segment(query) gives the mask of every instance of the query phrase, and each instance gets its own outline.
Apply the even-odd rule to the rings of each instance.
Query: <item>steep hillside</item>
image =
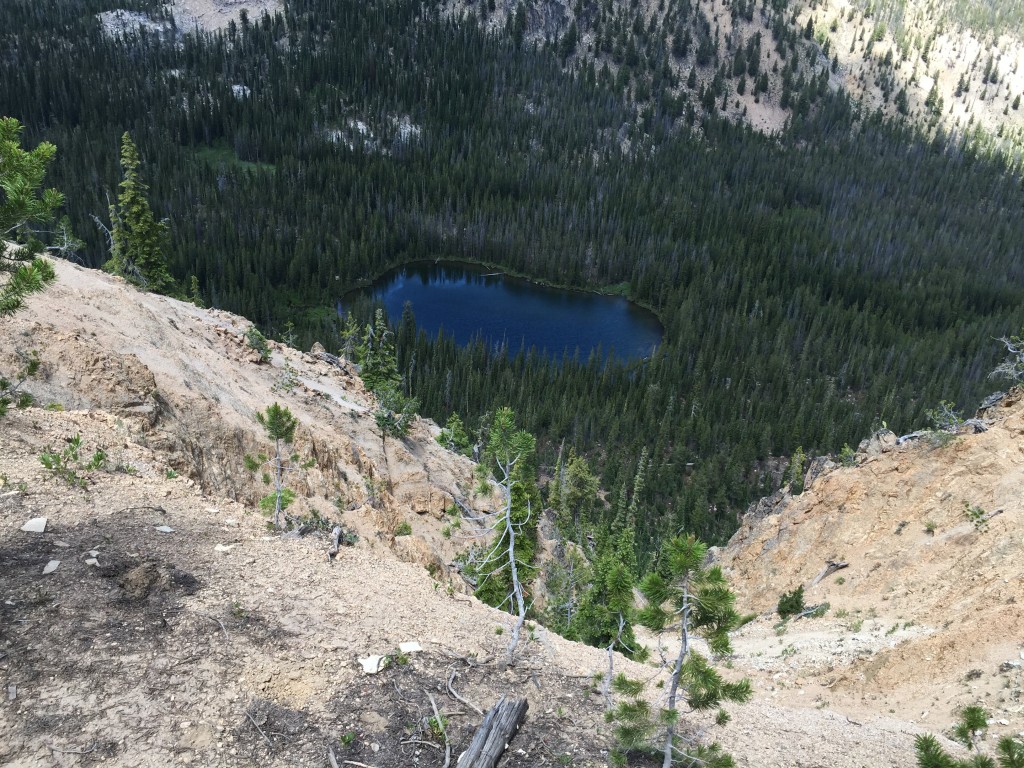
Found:
[[[780,132],[790,119],[804,117],[825,91],[844,91],[868,112],[878,110],[890,117],[903,116],[921,127],[960,133],[981,128],[1014,154],[1024,149],[1024,113],[1020,109],[1024,72],[1020,68],[1024,52],[1017,7],[1010,2],[985,4],[986,9],[972,9],[956,2],[869,2],[842,0],[758,3],[744,0],[701,0],[678,2],[569,2],[565,0],[533,0],[476,5],[462,0],[448,0],[449,13],[479,15],[481,23],[493,31],[512,30],[539,44],[556,45],[567,64],[592,62],[598,67],[610,67],[627,98],[642,103],[667,80],[680,102],[680,112],[716,113],[766,132]]]
[[[793,117],[803,118],[825,91],[843,91],[868,112],[879,111],[890,117],[903,116],[922,128],[960,134],[981,129],[999,146],[1015,155],[1024,150],[1024,112],[1019,108],[1024,91],[1024,46],[1018,9],[1009,2],[986,4],[986,9],[973,9],[957,2],[865,2],[861,0],[757,3],[753,0],[686,0],[682,2],[570,2],[566,0],[487,1],[476,3],[465,0],[443,0],[438,5],[451,17],[468,17],[495,34],[519,35],[539,46],[556,46],[565,67],[593,64],[596,69],[608,68],[625,100],[666,110],[691,122],[696,114],[718,114],[768,133],[780,132]],[[180,29],[222,30],[244,10],[250,20],[283,10],[278,0],[242,3],[219,0],[175,0],[167,6]],[[146,20],[141,14],[130,14],[135,21],[128,29]]]
[[[1019,5],[1011,3],[968,4],[953,2],[828,2],[805,6],[797,16],[798,23],[815,29],[815,39],[834,53],[840,82],[850,95],[871,110],[879,109],[891,116],[903,114],[919,125],[942,128],[946,133],[966,133],[979,128],[995,139],[997,145],[1017,156],[1024,147],[1024,111],[1019,107],[1024,89],[1024,40],[1020,26]]]
[[[825,618],[794,621],[776,629],[777,615],[759,620],[741,631],[742,662],[762,670],[780,702],[814,701],[856,717],[882,710],[938,730],[949,726],[958,707],[979,703],[993,714],[993,732],[1014,735],[1024,730],[1024,703],[1021,699],[1024,622],[1024,506],[1020,492],[1024,479],[1024,401],[1018,389],[981,414],[989,429],[981,434],[963,434],[944,447],[922,437],[897,446],[894,434],[884,431],[863,445],[856,466],[828,468],[797,498],[784,494],[753,509],[720,557],[748,607],[771,615],[781,593],[805,584],[807,604],[829,604]],[[829,562],[846,562],[848,566],[816,581]]]
[[[150,205],[170,223],[169,269],[184,286],[195,280],[206,303],[244,315],[277,340],[292,321],[301,347],[341,348],[339,303],[362,323],[374,312],[352,294],[398,263],[442,257],[477,262],[559,287],[622,293],[658,314],[666,333],[653,365],[592,372],[584,359],[557,363],[481,343],[468,348],[417,335],[414,324],[395,317],[398,353],[425,415],[444,422],[455,410],[470,428],[505,404],[538,439],[540,464],[552,467],[562,443],[589,459],[610,493],[636,474],[643,449],[651,459],[637,539],[645,565],[666,533],[683,526],[710,540],[725,540],[750,500],[776,483],[768,468],[800,446],[812,454],[834,451],[865,433],[876,417],[909,432],[938,400],[976,403],[999,349],[991,340],[1024,326],[1024,283],[1015,244],[1024,241],[1024,187],[1003,160],[963,143],[936,142],[874,117],[859,119],[844,99],[799,72],[817,44],[794,31],[788,10],[753,6],[751,23],[782,21],[778,40],[763,37],[757,58],[738,48],[695,73],[738,86],[737,62],[793,80],[790,96],[808,112],[788,130],[771,138],[718,119],[686,124],[686,105],[653,62],[675,55],[626,8],[605,12],[600,40],[613,42],[607,69],[499,34],[483,36],[475,21],[457,24],[424,10],[419,0],[292,0],[284,17],[257,19],[222,37],[180,40],[152,35],[112,39],[99,33],[94,14],[61,0],[0,6],[0,39],[20,56],[0,58],[0,101],[26,125],[26,143],[47,139],[59,148],[48,183],[65,193],[72,229],[87,242],[80,258],[99,267],[108,252],[92,216],[104,219],[120,177],[116,145],[126,129],[139,147]],[[665,7],[692,37],[685,61],[714,41],[695,5]],[[626,56],[635,26],[650,38],[627,83],[614,61],[617,44]],[[619,96],[648,87],[662,107],[652,113]]]
[[[388,768],[441,765],[445,756],[427,726],[432,694],[446,718],[455,755],[465,747],[483,709],[505,694],[529,698],[528,720],[503,766],[605,765],[611,742],[592,675],[606,667],[605,655],[534,627],[512,666],[504,664],[510,618],[459,592],[458,577],[446,571],[450,548],[467,544],[440,536],[444,503],[471,482],[471,464],[442,450],[431,438],[435,426],[421,421],[406,441],[389,441],[386,458],[368,411],[373,404],[355,376],[315,357],[274,345],[272,363],[260,364],[241,339],[248,322],[236,316],[138,292],[107,276],[60,262],[58,283],[3,326],[3,370],[9,370],[16,350],[39,350],[43,376],[31,384],[40,406],[9,413],[0,430],[0,678],[7,696],[0,710],[0,762],[13,766],[90,765],[326,765],[330,748],[340,763]],[[867,708],[852,727],[845,710],[833,711],[808,698],[783,700],[780,677],[759,681],[754,701],[734,710],[735,721],[720,736],[742,766],[911,766],[912,736],[921,730],[877,706]],[[331,562],[323,533],[297,538],[269,532],[253,505],[263,486],[243,469],[243,454],[265,445],[252,412],[275,400],[301,417],[297,452],[316,461],[295,484],[305,510],[342,522],[360,538]],[[731,561],[746,601],[760,609],[770,604],[738,551]],[[760,639],[746,629],[730,674],[757,673],[765,654],[750,650]],[[618,659],[618,668],[648,681],[651,702],[661,701],[664,672]],[[392,665],[374,677],[363,672],[358,660],[376,654],[393,656]],[[42,454],[63,455],[56,472],[43,466]],[[44,532],[22,530],[28,520],[46,517]],[[424,651],[398,654],[400,642],[418,641]],[[404,521],[414,534],[393,535]],[[465,494],[477,508],[490,501]]]

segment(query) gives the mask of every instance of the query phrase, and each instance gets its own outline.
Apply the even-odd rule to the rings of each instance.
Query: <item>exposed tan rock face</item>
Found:
[[[288,406],[300,421],[294,449],[313,465],[287,478],[299,497],[297,511],[312,507],[326,517],[337,517],[339,506],[347,523],[364,535],[376,535],[381,521],[356,511],[372,500],[393,520],[392,527],[426,514],[439,521],[453,494],[465,494],[474,485],[471,462],[443,449],[432,438],[437,426],[418,420],[408,440],[382,443],[372,417],[373,399],[348,363],[337,364],[269,341],[273,359],[263,364],[243,338],[251,324],[245,318],[134,290],[117,278],[58,261],[58,282],[5,326],[5,337],[14,343],[0,347],[0,367],[14,371],[19,357],[36,349],[42,362],[41,375],[30,387],[41,404],[55,403],[68,410],[101,409],[122,418],[129,438],[163,454],[172,469],[193,479],[208,493],[254,503],[268,490],[257,478],[243,470],[241,457],[268,451],[269,445],[254,414],[275,402]],[[449,562],[455,550],[433,524],[425,534],[438,562]]]
[[[1024,404],[1016,391],[982,415],[991,424],[984,434],[963,434],[941,448],[923,438],[898,446],[891,432],[865,442],[856,467],[838,467],[814,480],[800,497],[782,496],[771,509],[749,516],[719,558],[738,591],[743,609],[772,613],[781,593],[805,584],[807,604],[830,603],[827,619],[794,621],[774,644],[764,628],[775,616],[742,631],[737,645],[750,659],[776,644],[775,655],[791,645],[788,657],[762,667],[782,677],[782,686],[817,694],[831,705],[859,713],[881,707],[937,728],[947,726],[956,707],[979,702],[994,714],[996,732],[1015,734],[1023,729],[1020,664],[1024,647],[1024,500]],[[812,585],[828,560],[849,562],[849,566]],[[990,518],[979,527],[970,520],[968,510]]]

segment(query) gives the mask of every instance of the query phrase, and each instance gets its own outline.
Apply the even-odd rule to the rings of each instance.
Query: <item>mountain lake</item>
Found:
[[[406,264],[384,274],[371,285],[349,294],[346,299],[361,296],[383,303],[392,324],[400,322],[406,301],[410,303],[418,328],[435,338],[441,330],[463,346],[479,336],[492,345],[505,345],[510,353],[535,348],[555,360],[578,353],[584,363],[595,350],[605,359],[611,357],[620,362],[647,358],[662,339],[662,325],[653,313],[621,297],[545,286],[492,269],[461,262],[431,261]]]

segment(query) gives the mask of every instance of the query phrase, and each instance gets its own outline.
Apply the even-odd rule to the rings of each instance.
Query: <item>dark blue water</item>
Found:
[[[403,266],[385,274],[364,291],[384,304],[393,325],[400,320],[405,302],[411,302],[417,326],[434,338],[441,329],[463,346],[479,335],[492,344],[505,344],[511,353],[533,347],[556,359],[579,352],[582,362],[599,346],[605,359],[611,352],[618,361],[647,358],[663,336],[661,325],[653,314],[622,298],[550,288],[468,264],[448,262],[420,262]]]

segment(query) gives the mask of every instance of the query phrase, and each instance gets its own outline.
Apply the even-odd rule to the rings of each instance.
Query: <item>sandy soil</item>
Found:
[[[742,662],[770,677],[778,699],[788,702],[806,696],[856,717],[883,711],[935,729],[949,728],[959,707],[982,704],[993,716],[990,738],[1024,732],[1024,703],[1021,699],[1024,622],[1024,537],[1020,536],[1023,506],[1018,491],[1024,475],[1020,436],[1024,433],[1024,407],[1017,392],[984,414],[990,426],[984,434],[964,434],[945,447],[933,447],[925,439],[878,452],[876,443],[857,467],[838,468],[818,478],[800,497],[786,497],[772,515],[745,523],[722,554],[722,562],[741,593],[741,602],[767,616],[739,632]],[[781,593],[805,584],[807,604],[828,603],[826,617],[778,625],[777,617],[768,618]],[[847,562],[849,566],[814,584],[827,560]],[[989,520],[978,527],[968,518],[967,508],[979,509]]]

